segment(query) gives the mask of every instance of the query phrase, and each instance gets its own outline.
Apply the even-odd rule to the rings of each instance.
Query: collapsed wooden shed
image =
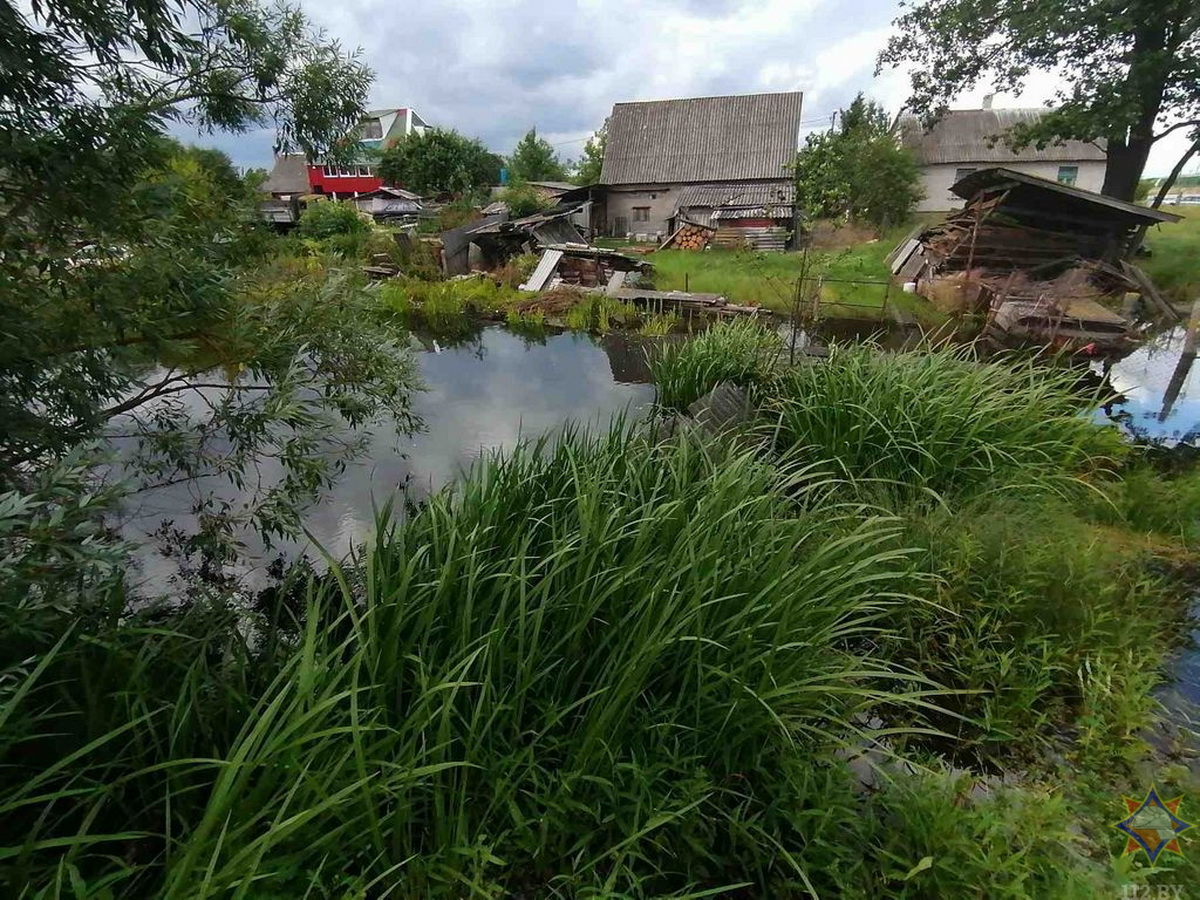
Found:
[[[1063,334],[1072,334],[1072,342],[1114,346],[1131,338],[1128,319],[1104,308],[1103,300],[1120,306],[1125,294],[1140,294],[1156,309],[1169,310],[1147,277],[1126,260],[1140,229],[1153,224],[1178,221],[1180,217],[1005,168],[990,168],[969,174],[954,185],[954,192],[968,201],[965,207],[938,223],[920,228],[899,244],[887,260],[896,279],[915,284],[916,290],[947,312],[975,312],[987,315],[989,326],[1031,340],[1058,344]],[[1004,310],[1007,303],[1021,306]],[[1005,323],[1020,323],[1019,330]]]

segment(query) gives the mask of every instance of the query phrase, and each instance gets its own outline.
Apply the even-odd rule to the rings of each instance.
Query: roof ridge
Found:
[[[804,91],[777,91],[708,95],[693,97],[662,98],[647,100],[619,101],[613,104],[614,108],[618,106],[623,106],[665,103],[673,103],[703,100],[777,96],[798,96],[803,97]]]

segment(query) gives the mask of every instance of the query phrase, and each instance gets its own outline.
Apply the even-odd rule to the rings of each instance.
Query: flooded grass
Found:
[[[27,885],[49,885],[44,896],[625,897],[747,896],[950,897],[974,892],[1018,898],[1114,896],[1151,876],[1112,859],[1120,792],[1135,793],[1136,733],[1153,714],[1150,692],[1178,614],[1167,574],[1147,543],[1112,537],[1152,532],[1161,547],[1193,548],[1184,500],[1155,485],[1156,472],[1120,468],[1113,430],[1077,414],[1083,402],[1064,377],[1029,365],[981,363],[951,349],[900,358],[847,347],[822,364],[787,371],[753,322],[723,324],[657,358],[666,403],[676,404],[722,379],[752,384],[763,413],[747,441],[652,440],[622,424],[595,434],[576,431],[481,459],[466,478],[394,517],[385,506],[369,547],[321,575],[299,572],[247,612],[219,602],[129,614],[120,596],[20,637],[33,664],[3,675],[0,754],[0,884],[16,896]],[[863,749],[866,733],[923,767],[910,776],[882,761],[876,794],[860,796],[844,759]],[[1017,766],[1027,774],[1019,785],[982,777]],[[973,773],[949,773],[946,761],[973,765]]]
[[[940,325],[945,318],[918,296],[904,294],[896,284],[888,291],[883,283],[891,277],[884,259],[907,232],[907,228],[891,229],[878,239],[842,250],[812,250],[806,262],[803,253],[795,251],[778,253],[715,249],[698,252],[674,250],[657,251],[647,258],[655,265],[654,279],[657,289],[720,293],[734,303],[759,306],[788,315],[795,305],[796,280],[805,274],[811,281],[810,290],[814,290],[817,278],[823,279],[821,290],[822,314],[830,317],[887,320],[885,301],[921,323]]]
[[[382,306],[407,328],[448,337],[460,337],[478,330],[480,322],[502,322],[524,333],[535,333],[547,327],[600,334],[618,330],[634,331],[646,335],[664,335],[684,326],[681,317],[675,312],[641,308],[600,293],[588,292],[566,286],[544,293],[525,292],[500,284],[488,276],[447,281],[392,280],[378,288]]]

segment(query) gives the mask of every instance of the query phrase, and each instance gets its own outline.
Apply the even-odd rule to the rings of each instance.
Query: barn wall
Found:
[[[669,221],[675,209],[679,185],[640,185],[607,187],[606,206],[607,230],[610,235],[622,237],[627,233],[659,234],[665,237],[669,232]],[[634,207],[644,207],[650,208],[648,221],[634,222]]]

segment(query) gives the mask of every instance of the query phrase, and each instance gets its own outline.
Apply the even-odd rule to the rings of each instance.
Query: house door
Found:
[[[614,218],[614,237],[622,237],[629,232],[629,221],[627,216],[618,216]]]

